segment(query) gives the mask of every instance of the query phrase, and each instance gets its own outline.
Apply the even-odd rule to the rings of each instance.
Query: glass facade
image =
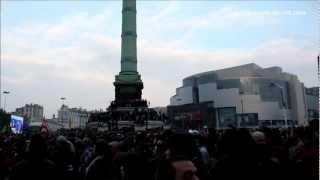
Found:
[[[229,79],[225,80],[218,80],[217,83],[217,89],[225,89],[236,88],[240,88],[241,82],[240,84],[240,79]]]
[[[259,125],[258,117],[258,113],[246,113],[242,114],[238,114],[237,116],[237,120],[239,123],[240,127],[254,127]]]
[[[189,77],[191,78],[187,78],[183,80],[183,87],[192,86],[193,86],[195,81],[196,81],[196,77]]]
[[[316,119],[320,120],[319,119],[319,111],[310,109],[308,109],[308,120],[310,121]]]
[[[217,75],[215,74],[207,74],[205,75],[199,76],[197,82],[198,85],[203,84],[213,83],[217,81]]]
[[[227,107],[223,108],[217,108],[218,116],[218,127],[221,128],[226,128],[231,126],[236,127],[237,127],[236,110],[236,108],[234,107]]]
[[[240,94],[250,95],[251,94],[259,94],[259,89],[257,85],[253,79],[245,78],[247,79],[242,79],[240,80],[241,84],[239,88],[240,88]]]
[[[283,108],[284,108],[282,100],[283,102],[284,99],[284,102],[288,109],[291,109],[291,104],[290,100],[289,87],[288,83],[286,81],[282,81],[271,79],[253,79],[255,80],[251,83],[255,83],[259,90],[259,94],[263,102],[264,101],[276,101],[278,102],[280,107]],[[281,87],[285,90],[281,90],[280,86]],[[283,100],[282,99],[282,93],[283,92]]]
[[[223,89],[238,88],[240,94],[249,95],[260,95],[263,102],[264,101],[277,101],[282,109],[286,105],[288,109],[291,109],[290,95],[289,86],[288,82],[279,80],[262,78],[246,78],[232,79],[218,80],[217,74],[211,73],[207,73],[209,74],[205,74],[197,76],[192,76],[183,80],[183,87],[191,86],[196,87],[202,84],[215,83],[217,84],[217,89]],[[283,91],[279,88],[282,87]]]

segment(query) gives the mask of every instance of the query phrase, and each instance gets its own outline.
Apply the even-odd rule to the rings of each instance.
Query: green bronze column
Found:
[[[121,73],[130,74],[137,74],[137,45],[136,38],[137,40],[136,25],[136,1],[134,0],[124,0],[123,2],[122,19],[122,33],[121,38],[122,36],[121,53]]]
[[[114,84],[115,88],[115,103],[119,106],[123,106],[123,103],[132,107],[137,106],[134,104],[142,104],[137,102],[141,101],[142,90],[143,88],[143,83],[139,74],[137,70],[137,44],[136,21],[136,0],[123,0],[122,19],[121,49],[121,70],[119,74],[120,75],[116,75]]]

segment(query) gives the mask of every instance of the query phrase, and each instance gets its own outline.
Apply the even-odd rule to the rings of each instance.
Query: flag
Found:
[[[43,117],[42,122],[40,129],[40,131],[41,133],[44,129],[46,132],[49,132],[48,121],[44,118]]]

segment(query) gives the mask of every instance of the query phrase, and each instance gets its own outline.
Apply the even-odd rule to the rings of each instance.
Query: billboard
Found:
[[[10,124],[11,130],[13,133],[18,134],[22,133],[24,120],[23,117],[18,116],[14,115],[11,115]]]
[[[174,119],[177,120],[187,120],[192,121],[190,120],[201,121],[202,119],[201,112],[199,111],[195,111],[191,112],[178,112],[174,115]]]

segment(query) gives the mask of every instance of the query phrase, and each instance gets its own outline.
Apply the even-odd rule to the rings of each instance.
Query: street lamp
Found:
[[[4,111],[6,111],[6,96],[11,93],[8,91],[3,91],[3,94],[5,94],[4,97]]]
[[[62,100],[62,104],[63,106],[66,99],[65,97],[61,97],[60,100]]]
[[[288,128],[287,115],[287,109],[286,102],[284,98],[284,87],[276,83],[273,83],[273,81],[270,85],[270,87],[276,87],[280,89],[281,96],[283,108],[283,115],[285,123],[285,127],[286,129]]]
[[[241,105],[241,117],[242,118],[238,119],[238,128],[242,127],[241,126],[241,121],[243,124],[244,118],[244,107],[243,100],[243,96],[241,93],[241,101],[240,99]]]
[[[61,97],[60,100],[62,101],[62,105],[59,111],[58,112],[58,120],[62,125],[64,128],[64,124],[63,120],[65,115],[63,114],[65,114],[63,109],[64,103],[64,101],[67,99],[65,97]],[[60,115],[59,113],[60,110]]]

